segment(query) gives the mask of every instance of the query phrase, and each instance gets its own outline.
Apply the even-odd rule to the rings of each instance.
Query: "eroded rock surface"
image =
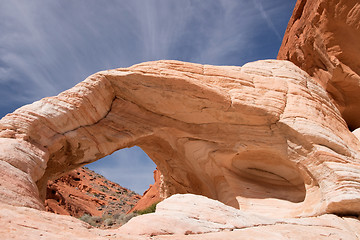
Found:
[[[267,217],[238,210],[211,199],[201,196],[189,194],[175,195],[158,204],[156,213],[144,215],[134,218],[121,228],[112,230],[102,230],[94,228],[79,220],[69,216],[57,215],[34,209],[1,204],[0,218],[1,222],[0,235],[5,239],[114,239],[158,240],[163,239],[233,239],[338,239],[357,240],[360,234],[360,224],[357,219],[349,217],[339,217],[335,215],[328,214],[317,217],[287,219]]]
[[[160,192],[165,197],[178,193],[190,193],[203,195],[245,211],[286,217],[313,216],[326,213],[355,214],[360,213],[360,172],[358,139],[348,129],[337,108],[332,103],[325,90],[304,72],[290,62],[271,60],[249,63],[241,67],[219,67],[171,61],[162,61],[139,64],[129,68],[104,71],[91,76],[73,88],[55,97],[47,98],[21,108],[1,119],[1,153],[10,153],[2,155],[2,164],[8,164],[5,174],[24,177],[17,179],[19,188],[4,188],[0,201],[6,202],[13,197],[12,205],[41,208],[44,188],[47,181],[71,169],[96,160],[121,148],[138,145],[154,160],[163,176]],[[33,187],[25,191],[22,187]]]
[[[156,213],[146,215],[132,219],[125,225],[118,230],[122,233],[135,234],[142,236],[171,235],[191,235],[190,240],[196,234],[200,235],[198,239],[207,239],[206,233],[232,232],[233,238],[242,236],[246,239],[260,239],[262,234],[260,229],[265,230],[265,239],[282,239],[286,236],[289,239],[303,239],[308,236],[311,239],[324,239],[329,236],[332,239],[358,239],[360,231],[360,223],[357,219],[346,217],[342,218],[331,214],[323,215],[319,217],[289,219],[265,217],[261,215],[248,213],[245,211],[238,210],[218,202],[202,196],[189,194],[175,195],[165,200],[157,205]],[[221,235],[214,235],[215,239],[222,239],[227,239],[226,234],[221,238]],[[273,229],[273,234],[268,230]]]
[[[157,203],[163,200],[164,198],[160,196],[160,191],[161,185],[162,179],[161,181],[162,176],[160,171],[157,169],[153,171],[154,177],[154,184],[150,185],[148,189],[144,192],[142,197],[141,198],[136,204],[129,212],[139,211],[140,210],[144,210],[152,205]]]
[[[317,80],[329,93],[340,110],[344,118],[352,130],[360,127],[360,40],[360,2],[357,0],[298,0],[288,26],[279,52],[278,59],[290,60]]]
[[[73,216],[78,218],[82,217],[86,214],[90,216],[99,216],[99,217],[107,215],[124,214],[128,212],[139,200],[141,196],[130,190],[121,186],[86,168],[80,168],[70,172],[64,176],[53,181],[49,181],[47,185],[47,191],[45,203],[46,210],[54,213]]]

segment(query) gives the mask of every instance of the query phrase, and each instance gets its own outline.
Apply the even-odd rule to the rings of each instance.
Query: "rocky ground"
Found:
[[[83,167],[72,171],[68,174],[54,181],[49,181],[47,186],[46,207],[47,211],[63,215],[68,215],[76,217],[91,224],[91,225],[104,228],[115,227],[123,224],[136,214],[127,214],[136,204],[141,199],[140,195],[107,179],[103,176],[92,171],[85,167]]]

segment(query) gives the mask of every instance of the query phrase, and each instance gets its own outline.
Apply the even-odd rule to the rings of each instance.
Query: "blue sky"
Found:
[[[48,96],[53,96],[73,86],[95,72],[102,70],[121,67],[127,67],[140,62],[163,59],[173,59],[204,64],[240,66],[247,62],[263,59],[275,59],[285,30],[296,0],[115,0],[0,0],[0,118],[21,106]],[[155,166],[142,150],[136,147],[134,148],[121,150],[93,164],[87,166],[112,180],[139,193],[143,192],[153,181],[152,172]]]

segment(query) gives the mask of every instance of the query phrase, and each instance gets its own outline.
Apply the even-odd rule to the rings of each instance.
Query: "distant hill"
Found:
[[[83,167],[72,171],[58,179],[53,181],[49,181],[47,187],[47,194],[45,202],[47,211],[64,215],[70,215],[81,219],[89,223],[94,226],[101,227],[112,227],[120,225],[125,222],[135,214],[126,215],[136,204],[141,199],[140,195],[109,180],[103,176],[92,171],[85,167]]]

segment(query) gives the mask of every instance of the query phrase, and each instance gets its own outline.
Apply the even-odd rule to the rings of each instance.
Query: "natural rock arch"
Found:
[[[359,178],[354,178],[350,186],[347,177],[350,169],[360,176],[358,139],[350,132],[336,107],[332,104],[326,92],[304,72],[290,62],[273,60],[250,63],[242,67],[212,66],[171,61],[163,61],[144,63],[125,69],[110,70],[96,73],[74,87],[54,97],[46,98],[21,108],[3,118],[0,125],[1,202],[9,202],[13,205],[42,209],[42,201],[47,181],[80,166],[97,160],[119,149],[136,145],[141,147],[157,165],[163,175],[161,193],[165,198],[176,193],[190,193],[201,194],[247,211],[279,216],[312,216],[327,212],[346,213],[360,213]]]

